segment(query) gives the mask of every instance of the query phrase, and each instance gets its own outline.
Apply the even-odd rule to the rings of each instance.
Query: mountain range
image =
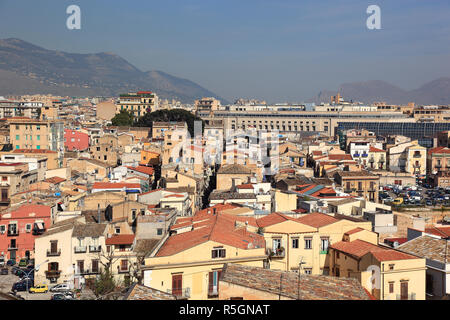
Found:
[[[22,40],[14,38],[0,40],[0,95],[49,94],[68,96],[104,96],[108,97],[117,96],[122,93],[144,90],[155,91],[160,98],[177,99],[185,103],[191,103],[196,99],[203,97],[214,97],[221,100],[222,104],[229,104],[227,100],[191,81],[170,75],[161,71],[142,71],[121,57],[113,53],[79,54],[46,49]],[[345,83],[339,86],[339,90],[323,90],[315,97],[306,102],[330,102],[330,97],[338,92],[348,101],[352,100],[367,103],[378,101],[394,104],[405,104],[409,102],[414,102],[419,105],[428,104],[434,104],[443,105],[450,104],[450,78],[440,78],[425,84],[415,90],[406,90],[385,81],[377,80],[362,82]]]
[[[49,50],[16,38],[0,40],[0,95],[45,94],[76,96],[117,96],[122,93],[145,90],[155,91],[160,98],[177,99],[184,103],[193,103],[195,99],[203,97],[214,97],[220,100],[225,104],[229,102],[216,94],[189,80],[176,77],[158,70],[143,72],[116,54],[104,52],[93,54],[80,54]]]
[[[389,104],[406,104],[409,102],[414,102],[418,105],[446,105],[450,104],[450,78],[443,77],[429,82],[414,90],[405,90],[397,86],[391,84],[385,81],[377,80],[362,82],[346,83],[341,85],[337,91],[325,90],[321,91],[316,97],[308,101],[317,103],[324,102],[330,102],[330,97],[338,92],[347,101],[352,100],[367,103],[379,102],[383,101]]]

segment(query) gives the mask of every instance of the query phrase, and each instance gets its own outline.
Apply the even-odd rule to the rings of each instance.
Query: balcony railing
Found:
[[[283,249],[277,249],[273,250],[268,248],[266,253],[269,257],[274,258],[284,258],[285,256],[285,250]]]
[[[8,230],[7,235],[8,236],[17,236],[19,235],[19,231],[17,230]]]
[[[45,271],[46,277],[49,278],[58,278],[60,275],[61,271],[59,270],[48,270],[50,271]]]
[[[8,245],[10,246],[8,246],[8,251],[11,251],[18,250],[17,245],[13,246]]]
[[[190,298],[191,296],[191,292],[190,288],[182,288],[178,289],[169,289],[168,288],[167,293],[174,295],[178,298],[181,299],[185,298]]]
[[[120,274],[129,273],[130,269],[119,269],[118,272]]]
[[[416,295],[415,293],[412,293],[408,294],[409,295],[403,297],[402,295],[398,294],[396,294],[396,300],[416,300]]]
[[[74,252],[77,253],[86,253],[87,251],[87,247],[85,246],[77,246],[74,248]]]
[[[362,157],[366,157],[364,158],[368,157],[368,154],[362,154]]]
[[[51,257],[60,256],[61,254],[61,249],[55,251],[49,250],[47,250],[47,257]]]
[[[89,252],[93,253],[97,252],[101,252],[101,247],[100,245],[94,246],[96,245],[90,245],[89,248]]]

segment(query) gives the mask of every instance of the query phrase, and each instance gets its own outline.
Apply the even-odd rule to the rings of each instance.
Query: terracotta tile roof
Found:
[[[345,235],[350,235],[366,230],[364,229],[359,227],[357,228],[356,228],[346,232]]]
[[[371,298],[361,285],[357,279],[347,278],[341,278],[319,275],[302,275],[299,282],[299,276],[297,273],[246,266],[238,264],[225,264],[219,280],[223,282],[234,284],[266,293],[270,293],[278,297],[281,296],[292,299],[307,300],[370,300]]]
[[[113,189],[132,188],[140,188],[141,186],[140,184],[130,183],[120,183],[102,182],[95,182],[93,185],[92,189]]]
[[[27,218],[31,216],[38,218],[39,217],[51,217],[51,208],[50,206],[35,204],[24,204],[18,208],[12,209],[11,208],[1,212],[0,214],[1,214],[0,220],[4,218],[5,220],[4,215],[9,213],[12,217],[7,219],[23,218]]]
[[[337,219],[331,216],[325,214],[319,213],[311,213],[297,219],[298,222],[317,228],[325,226],[339,221],[339,219]]]
[[[295,219],[291,218],[280,213],[275,212],[263,217],[256,220],[257,223],[259,227],[264,228],[273,225],[290,220],[298,222]]]
[[[352,161],[353,159],[351,155],[349,154],[331,154],[333,155],[328,155],[328,159],[331,160],[339,161],[343,161],[347,160]]]
[[[425,228],[425,233],[436,235],[440,237],[445,238],[450,237],[450,227],[433,227],[429,228]]]
[[[142,173],[149,175],[153,175],[154,173],[154,169],[151,167],[141,166],[133,167],[127,166],[128,169]]]
[[[376,153],[383,152],[387,152],[384,150],[380,149],[370,146],[369,151],[369,152]]]
[[[265,248],[265,241],[263,236],[258,234],[246,231],[245,228],[236,228],[234,217],[224,214],[207,214],[200,217],[196,217],[197,219],[204,218],[203,220],[193,224],[194,230],[170,236],[156,254],[157,257],[173,255],[198,245],[205,242],[212,241],[239,248],[244,249]]]
[[[254,186],[251,184],[243,184],[236,187],[239,189],[254,189]]]
[[[435,147],[437,148],[432,148],[428,150],[428,154],[430,155],[435,154],[446,154],[450,153],[450,148],[446,147]]]
[[[371,243],[359,239],[350,242],[344,241],[332,244],[330,247],[337,250],[353,256],[358,259],[369,253],[370,253],[379,261],[389,261],[411,259],[417,259],[417,257],[397,251],[392,249],[386,248],[381,247]]]
[[[60,177],[54,176],[56,177],[52,177],[45,180],[43,181],[48,182],[54,184],[58,184],[63,182],[67,180]]]
[[[58,152],[46,149],[16,149],[11,152],[13,153],[31,153],[42,154],[40,153],[49,154],[55,154]]]
[[[134,240],[135,236],[134,234],[126,234],[122,235],[114,235],[111,237],[106,239],[106,245],[123,245],[132,244]]]

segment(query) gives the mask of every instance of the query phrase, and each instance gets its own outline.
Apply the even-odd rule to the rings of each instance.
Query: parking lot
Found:
[[[450,206],[450,189],[436,188],[426,188],[422,186],[408,187],[404,187],[392,185],[382,187],[383,191],[380,191],[380,201],[382,201],[388,205],[395,205],[399,207],[406,206],[424,206],[432,208],[439,208],[442,206]],[[393,200],[401,198],[403,200],[397,201]]]
[[[19,277],[11,273],[11,267],[8,267],[8,275],[0,275],[0,291],[6,293],[10,293],[12,288],[13,284],[20,280]],[[52,292],[42,293],[30,293],[23,291],[19,291],[21,292],[17,292],[17,296],[19,296],[27,300],[51,300]],[[95,299],[95,296],[91,290],[84,288],[79,299],[80,300],[90,300]]]

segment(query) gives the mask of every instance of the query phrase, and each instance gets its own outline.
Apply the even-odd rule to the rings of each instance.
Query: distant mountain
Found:
[[[0,40],[0,95],[13,95],[43,93],[78,96],[116,96],[121,93],[143,90],[150,90],[156,92],[160,98],[178,99],[185,103],[191,103],[196,99],[203,97],[215,97],[225,104],[229,102],[212,92],[191,81],[173,76],[160,71],[153,71],[143,72],[119,56],[112,53],[105,52],[94,54],[77,54],[45,49],[19,39],[12,38]]]
[[[370,103],[378,101],[382,101],[393,104],[405,104],[409,102],[414,102],[418,105],[425,105],[429,104],[444,105],[450,104],[450,78],[441,78],[425,84],[417,89],[408,91],[381,80],[376,80],[364,82],[346,83],[341,85],[337,91],[323,90],[314,98],[309,101],[318,103],[330,101],[330,97],[338,92],[343,96],[346,101],[358,101],[366,103]]]

